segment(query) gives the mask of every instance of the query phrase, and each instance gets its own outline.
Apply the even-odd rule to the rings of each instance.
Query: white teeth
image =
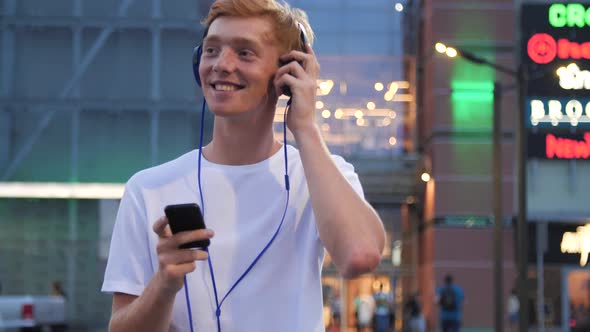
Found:
[[[238,89],[236,86],[232,85],[219,84],[215,84],[214,86],[215,90],[224,91],[233,91]]]

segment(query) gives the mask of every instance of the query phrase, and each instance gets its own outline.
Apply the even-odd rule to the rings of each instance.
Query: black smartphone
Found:
[[[201,229],[206,229],[202,213],[198,205],[194,203],[189,203],[187,204],[178,204],[166,206],[164,210],[169,223],[169,225],[173,234],[184,231],[189,231]],[[208,239],[181,244],[179,247],[180,249],[199,248],[207,248],[210,244],[210,240]]]

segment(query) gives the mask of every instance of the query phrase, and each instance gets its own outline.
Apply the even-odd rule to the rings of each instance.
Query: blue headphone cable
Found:
[[[220,302],[218,295],[211,258],[211,254],[207,248],[204,249],[208,254],[208,264],[213,287],[216,305],[217,331],[221,332],[220,318],[221,314],[221,307],[224,301],[234,289],[250,271],[274,241],[278,234],[281,228],[285,218],[289,202],[290,194],[290,185],[288,173],[288,161],[286,132],[287,128],[287,113],[290,108],[291,102],[290,97],[285,108],[283,126],[283,144],[285,167],[285,175],[286,203],[280,223],[272,237],[266,245],[249,266],[228,291]],[[201,204],[201,209],[204,216],[205,210],[203,194],[201,183],[201,164],[202,156],[204,117],[206,106],[206,101],[204,97],[203,100],[201,116],[199,145],[198,166],[197,178]],[[185,295],[187,306],[190,331],[194,332],[194,330],[187,278],[185,274],[184,281]]]

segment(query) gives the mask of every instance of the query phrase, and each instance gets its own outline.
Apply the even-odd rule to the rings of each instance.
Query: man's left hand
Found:
[[[287,64],[280,67],[276,73],[274,83],[276,91],[280,95],[282,92],[282,86],[289,86],[292,96],[292,102],[287,117],[287,124],[290,131],[297,137],[297,132],[305,130],[315,126],[315,106],[317,86],[317,80],[319,76],[320,66],[313,50],[308,43],[306,46],[307,53],[294,50],[280,57],[281,62],[288,62]]]

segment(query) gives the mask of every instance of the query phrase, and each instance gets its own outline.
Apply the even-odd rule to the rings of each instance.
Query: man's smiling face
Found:
[[[277,97],[272,83],[278,67],[278,59],[280,55],[278,44],[275,40],[270,19],[263,17],[235,17],[221,16],[214,20],[208,29],[208,33],[203,43],[203,53],[199,69],[199,73],[203,84],[203,92],[210,110],[218,116],[229,116],[247,113],[257,110],[275,107]]]

